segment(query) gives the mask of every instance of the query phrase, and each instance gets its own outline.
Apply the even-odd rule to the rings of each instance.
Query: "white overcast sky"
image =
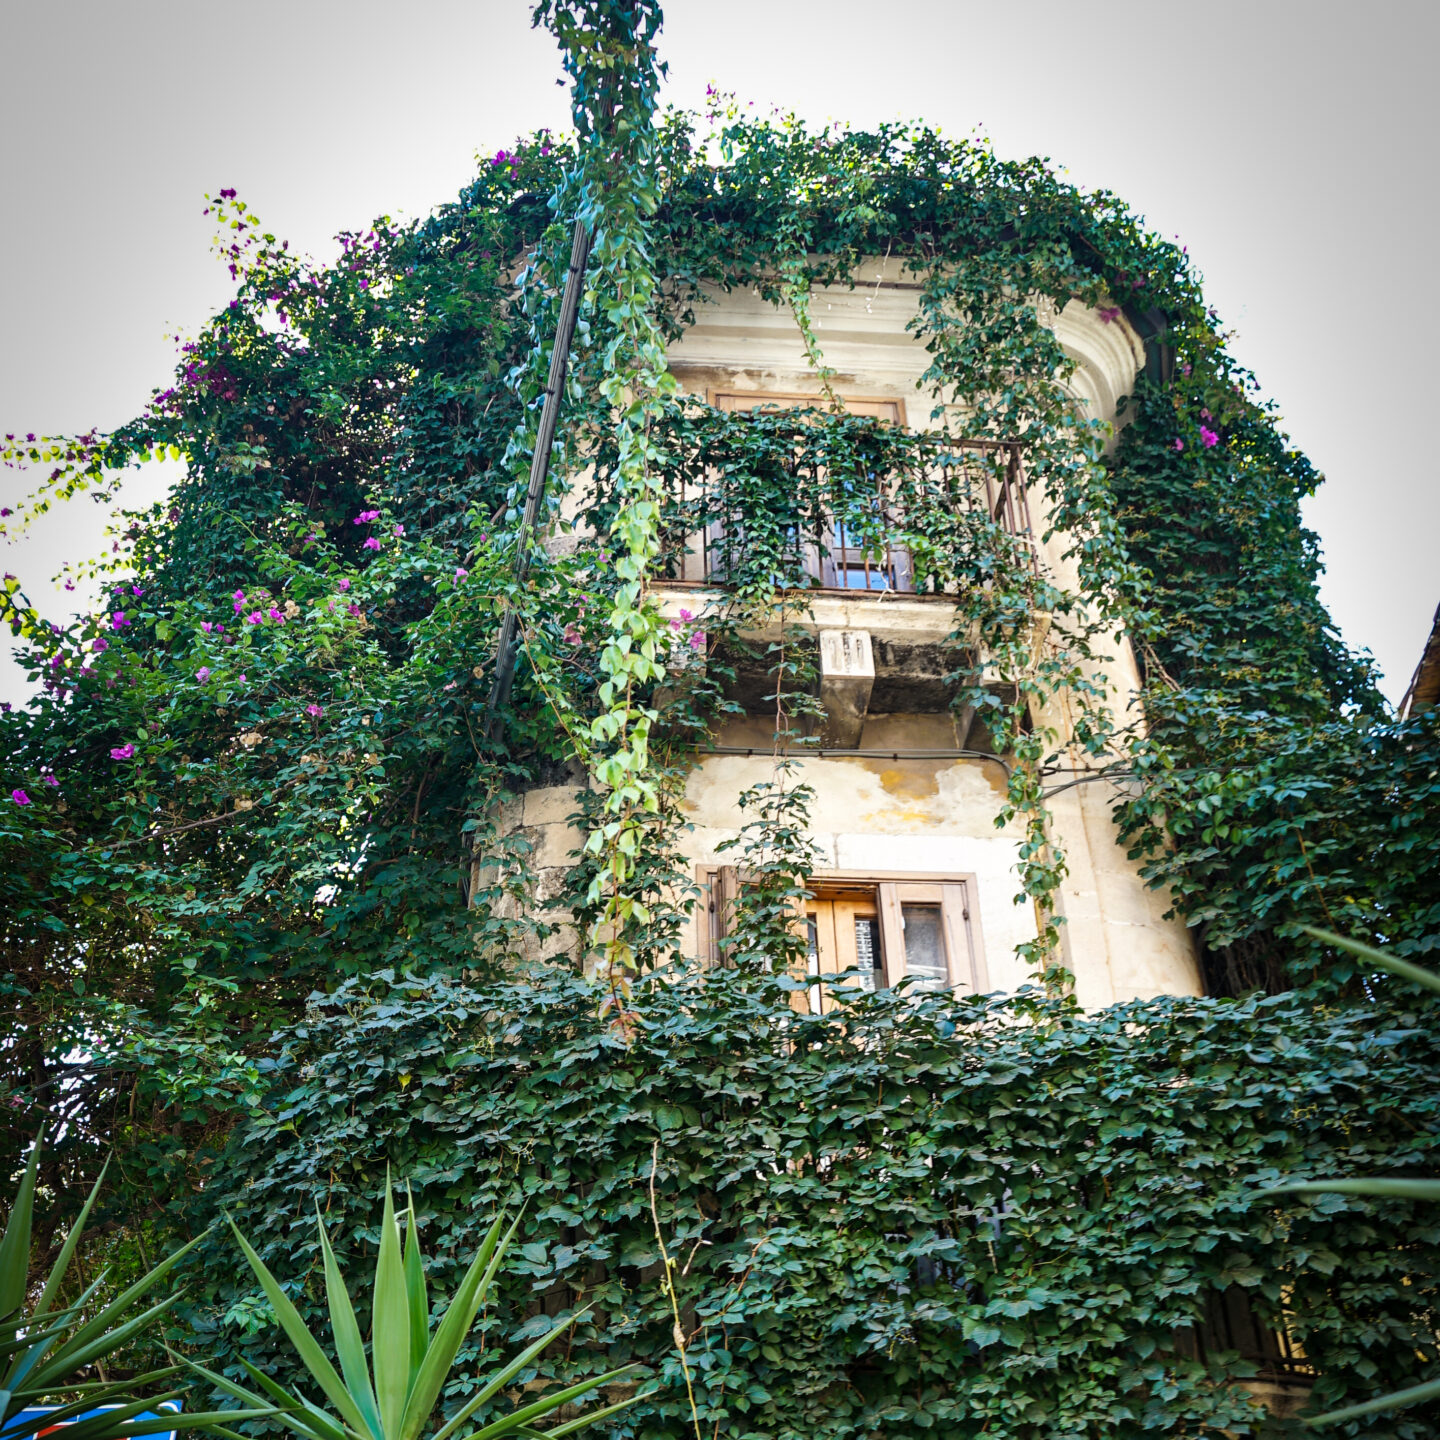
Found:
[[[1143,0],[887,0],[669,0],[662,44],[673,102],[697,105],[708,82],[817,121],[922,118],[955,135],[983,127],[1002,156],[1049,154],[1081,186],[1114,189],[1161,231],[1188,244],[1240,357],[1279,405],[1291,435],[1329,479],[1306,513],[1326,552],[1325,598],[1348,643],[1373,650],[1394,700],[1407,684],[1440,597],[1440,490],[1430,433],[1437,376],[1434,342],[1418,301],[1428,293],[1436,220],[1439,7],[1418,0],[1339,4],[1334,0]],[[454,196],[483,154],[538,126],[569,123],[557,52],[547,33],[530,30],[526,0],[235,0],[0,0],[0,429],[56,433],[117,426],[174,370],[174,332],[191,333],[228,298],[228,276],[210,252],[202,193],[233,185],[270,228],[318,258],[334,255],[333,234],[384,213],[411,218]],[[0,557],[54,619],[76,600],[47,583],[58,567],[100,547],[106,512],[82,500],[49,517]],[[19,699],[24,677],[8,664],[0,688]]]

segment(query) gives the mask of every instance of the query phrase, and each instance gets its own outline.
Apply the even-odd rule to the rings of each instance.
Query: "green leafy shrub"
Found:
[[[584,1305],[572,1346],[536,1362],[539,1377],[598,1373],[637,1359],[654,1367],[667,1387],[612,1424],[616,1437],[690,1433],[646,1191],[655,1139],[660,1227],[672,1255],[703,1430],[731,1437],[1008,1436],[1254,1433],[1261,1426],[1237,1380],[1256,1370],[1232,1354],[1193,1359],[1182,1338],[1214,1296],[1238,1285],[1266,1324],[1285,1325],[1319,1375],[1317,1400],[1329,1406],[1405,1386],[1435,1366],[1440,1235],[1427,1213],[1406,1200],[1328,1198],[1309,1209],[1255,1193],[1290,1174],[1414,1172],[1440,1134],[1436,1032],[1397,994],[1366,1011],[1316,1012],[1294,999],[1146,1000],[1087,1018],[1054,1000],[971,1001],[878,994],[824,1020],[796,1016],[782,987],[734,970],[666,978],[637,986],[635,1043],[628,1050],[597,1016],[595,988],[563,973],[541,970],[485,986],[389,975],[344,985],[280,1035],[267,1097],[218,1157],[191,1224],[228,1205],[279,1273],[305,1274],[315,1247],[288,1217],[316,1197],[342,1244],[369,1239],[369,1199],[389,1164],[414,1176],[420,1219],[443,1266],[457,1271],[495,1208],[527,1203],[513,1258],[476,1330],[485,1353],[540,1335]],[[245,1359],[278,1376],[295,1373],[277,1332],[221,1321],[250,1303],[219,1240],[206,1244],[199,1319],[227,1368]],[[1423,1408],[1372,1422],[1369,1436],[1430,1436],[1435,1417]],[[324,1295],[308,1282],[294,1297],[302,1315],[320,1314]]]

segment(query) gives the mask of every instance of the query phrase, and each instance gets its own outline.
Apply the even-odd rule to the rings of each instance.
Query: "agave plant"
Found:
[[[419,1247],[413,1202],[407,1191],[406,1232],[403,1251],[390,1183],[387,1177],[379,1250],[371,1299],[372,1335],[368,1359],[354,1310],[322,1220],[317,1216],[333,1347],[341,1365],[338,1372],[266,1265],[232,1221],[236,1238],[273,1308],[277,1319],[334,1412],[328,1411],[298,1392],[291,1393],[248,1362],[241,1363],[263,1393],[258,1394],[207,1368],[191,1366],[222,1390],[249,1405],[273,1404],[278,1419],[304,1440],[419,1440],[432,1418],[457,1356],[519,1224],[498,1215],[438,1324],[432,1328],[423,1258]],[[639,1396],[611,1404],[545,1431],[536,1422],[639,1369],[631,1364],[536,1399],[477,1429],[463,1429],[473,1415],[507,1385],[561,1332],[581,1319],[582,1311],[567,1322],[560,1322],[487,1379],[456,1414],[436,1428],[428,1440],[495,1440],[512,1435],[555,1440],[633,1405]]]
[[[1357,1177],[1289,1181],[1257,1192],[1261,1198],[1283,1195],[1307,1196],[1330,1193],[1440,1201],[1440,1178]],[[1440,994],[1440,975],[1400,958],[1326,930],[1302,926],[1310,936],[1349,952],[1370,964]],[[1338,1423],[1405,1407],[1440,1396],[1440,1380],[1434,1380],[1366,1402],[1304,1419],[1307,1425],[1316,1426]]]
[[[35,1141],[0,1244],[0,1432],[6,1440],[21,1440],[58,1424],[67,1424],[66,1440],[110,1440],[273,1414],[270,1404],[246,1411],[157,1416],[151,1412],[183,1392],[173,1388],[139,1399],[136,1391],[162,1386],[182,1372],[179,1366],[162,1367],[120,1382],[85,1378],[106,1359],[152,1329],[180,1298],[180,1291],[154,1303],[143,1303],[199,1239],[168,1257],[90,1317],[85,1314],[104,1288],[107,1272],[103,1271],[70,1304],[61,1303],[66,1276],[104,1178],[103,1170],[66,1238],[33,1308],[27,1307],[32,1221],[43,1134]]]

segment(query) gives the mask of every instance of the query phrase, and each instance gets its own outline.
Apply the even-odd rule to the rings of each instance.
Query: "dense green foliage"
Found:
[[[1218,1284],[1275,1275],[1324,1297],[1302,1314],[1333,1395],[1404,1380],[1413,1362],[1385,1338],[1433,1327],[1432,1242],[1403,1207],[1355,1207],[1328,1240],[1352,1288],[1311,1265],[1310,1231],[1243,1203],[1241,1178],[1300,1163],[1404,1165],[1434,1134],[1409,1085],[1433,1086],[1433,1055],[1302,925],[1319,922],[1420,955],[1440,945],[1440,734],[1435,717],[1397,722],[1328,625],[1298,504],[1319,480],[1230,358],[1186,258],[1106,194],[1082,195],[1038,160],[1014,162],[916,126],[862,132],[754,119],[718,98],[710,115],[656,114],[655,5],[597,0],[540,7],[567,47],[577,135],[527,137],[425,222],[349,233],[329,266],[294,257],[228,190],[211,201],[237,297],[185,347],[175,384],[117,433],[51,442],[7,436],[4,459],[53,468],[34,504],[112,485],[127,465],[171,453],[187,466],[167,504],[125,519],[102,610],[53,631],[7,580],[4,617],[28,638],[40,693],[0,719],[0,883],[7,1165],[45,1112],[64,1123],[43,1179],[64,1196],[117,1147],[116,1254],[230,1196],[267,1255],[295,1249],[310,1197],[333,1182],[355,1239],[387,1161],[418,1177],[442,1255],[469,1253],[472,1201],[504,1203],[545,1152],[526,1264],[482,1330],[501,1337],[523,1295],[586,1256],[559,1232],[645,1231],[637,1179],[660,1128],[667,1234],[715,1223],[689,1274],[697,1317],[735,1292],[759,1222],[776,1224],[725,1349],[707,1330],[705,1367],[729,1365],[762,1433],[904,1433],[941,1386],[1002,1435],[1062,1435],[1112,1426],[1149,1359],[1119,1334],[1163,1340]],[[954,704],[976,707],[1011,766],[1002,816],[1025,824],[1020,881],[1044,921],[1029,958],[1061,989],[1052,901],[1066,863],[1047,829],[1046,792],[1078,756],[1130,778],[1118,812],[1128,840],[1196,926],[1216,994],[1307,984],[1322,1038],[1307,1050],[1300,1005],[1147,1004],[1086,1021],[1051,1008],[1033,1027],[941,1030],[896,1000],[867,1002],[864,1045],[839,1024],[801,1033],[757,975],[795,949],[789,906],[805,885],[805,792],[786,769],[745,797],[751,868],[725,983],[703,995],[643,980],[668,954],[689,897],[673,858],[681,785],[703,728],[727,707],[727,665],[769,668],[779,731],[807,705],[808,658],[790,636],[745,658],[743,620],[783,598],[793,535],[877,466],[919,475],[976,439],[1016,443],[1080,569],[1077,590],[1031,572],[1013,538],[965,503],[915,503],[905,541],[926,571],[956,582]],[[750,423],[673,396],[663,354],[714,288],[750,287],[793,314],[824,390],[829,375],[807,312],[813,286],[851,283],[861,258],[885,254],[910,267],[933,390],[952,407],[925,438],[829,412]],[[609,982],[602,995],[568,972],[504,980],[539,930],[521,844],[500,832],[505,797],[580,772],[592,845],[569,882],[582,942]],[[680,486],[721,459],[716,505],[742,507],[750,533],[711,615],[709,666],[644,603],[695,508]],[[1036,299],[1135,324],[1150,357],[1112,454],[1066,396],[1067,361]],[[597,228],[545,518],[526,584],[513,582],[519,514],[575,219]],[[986,1338],[971,1220],[1011,1162],[1049,1197],[1033,1238],[1056,1299],[1025,1300],[1023,1219],[1001,1224],[993,1316],[1047,1319]],[[263,1312],[215,1257],[198,1321],[224,1352],[274,1355]],[[624,1260],[600,1283],[622,1347],[663,1367],[662,1295]],[[1148,735],[1115,728],[1095,679],[1120,623],[1138,647]],[[1182,1434],[1222,1424],[1232,1403],[1193,1377],[1142,1402]],[[498,737],[483,728],[502,614],[520,619],[521,669]],[[854,1179],[824,1203],[777,1180],[810,1143]],[[653,1118],[611,1100],[673,1081],[703,1122]],[[1066,1202],[1078,1185],[1103,1255],[1087,1279]],[[921,1292],[896,1295],[944,1212],[947,1237]],[[1168,1118],[1155,1095],[1203,1071],[1206,1103]],[[1036,717],[1062,696],[1079,719],[1069,752]],[[1218,1145],[1214,1187],[1194,1180],[1180,1137]],[[859,1080],[889,1067],[864,1109],[865,1145],[849,1138]],[[1346,1082],[1345,1035],[1365,1049],[1369,1098]],[[894,1232],[864,1209],[876,1197],[912,1211]],[[1339,1099],[1297,1108],[1285,1084]],[[1006,1129],[1017,1106],[1040,1126],[1033,1137]],[[458,1130],[448,1108],[498,1118]],[[447,1073],[443,1098],[416,1082]]]
[[[671,1383],[616,1434],[689,1433],[647,1195],[654,1141],[660,1230],[682,1273],[678,1283],[704,1434],[776,1437],[1206,1434],[1254,1418],[1244,1394],[1225,1383],[1254,1370],[1223,1354],[1197,1364],[1176,1332],[1198,1322],[1208,1292],[1241,1285],[1262,1316],[1281,1312],[1321,1372],[1326,1401],[1406,1384],[1434,1363],[1435,1229],[1410,1201],[1252,1199],[1279,1176],[1413,1170],[1435,1145],[1437,1037],[1397,995],[1368,1014],[1315,1015],[1294,999],[1140,1002],[1085,1019],[1058,1002],[972,1002],[878,994],[824,1020],[795,1017],[783,986],[740,970],[647,981],[632,998],[643,1019],[629,1048],[597,1014],[593,987],[549,968],[484,986],[383,977],[342,987],[280,1036],[270,1093],[214,1165],[198,1214],[230,1206],[245,1229],[267,1234],[270,1263],[300,1281],[315,1258],[310,1201],[324,1203],[339,1250],[366,1243],[385,1157],[414,1176],[426,1246],[452,1268],[473,1249],[495,1208],[528,1199],[517,1263],[480,1327],[494,1345],[538,1333],[570,1309],[594,1304],[573,1346],[546,1362],[599,1370],[638,1357]],[[205,1263],[202,1315],[230,1314],[213,1341],[264,1366],[280,1352],[225,1244]],[[1365,1434],[1433,1435],[1425,1415],[1410,1413]],[[296,1301],[317,1313],[324,1295],[307,1283]]]

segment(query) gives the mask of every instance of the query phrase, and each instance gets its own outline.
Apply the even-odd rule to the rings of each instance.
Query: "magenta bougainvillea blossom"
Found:
[[[31,802],[26,792],[20,788],[16,788],[11,791],[12,802],[20,806],[25,806],[30,804]]]
[[[1218,444],[1220,438],[1217,432],[1202,425],[1200,429],[1200,434],[1202,445],[1206,448],[1211,448]]]
[[[353,603],[352,603],[347,606],[347,613],[354,617],[358,617],[361,613],[360,607]]]
[[[46,774],[41,777],[41,783],[51,787],[58,787],[60,782],[53,774]]]
[[[398,538],[404,536],[405,530],[403,524],[396,523],[393,528],[393,535]]]
[[[113,629],[118,629],[129,626],[131,623],[126,617],[125,612],[122,610],[113,613],[111,617],[111,624]]]
[[[135,753],[135,745],[131,742],[124,745],[110,749],[110,758],[118,760],[125,760],[133,757]]]
[[[202,666],[196,673],[195,679],[203,685],[209,678],[212,673],[210,668]]]
[[[1177,452],[1183,452],[1185,448],[1184,442],[1181,438],[1176,437],[1173,442],[1173,449]]]
[[[378,539],[372,536],[366,539],[362,548],[370,549],[378,551],[381,547]]]
[[[318,717],[324,714],[323,707],[316,703],[312,703],[306,707],[305,713],[312,717]]]
[[[203,633],[211,633],[214,628],[212,622],[202,621],[200,627]]]
[[[352,523],[359,525],[370,523],[379,518],[379,510],[366,510],[359,513],[354,519]]]
[[[342,592],[348,591],[351,585],[351,581],[347,578],[342,578],[338,583],[337,588]]]

